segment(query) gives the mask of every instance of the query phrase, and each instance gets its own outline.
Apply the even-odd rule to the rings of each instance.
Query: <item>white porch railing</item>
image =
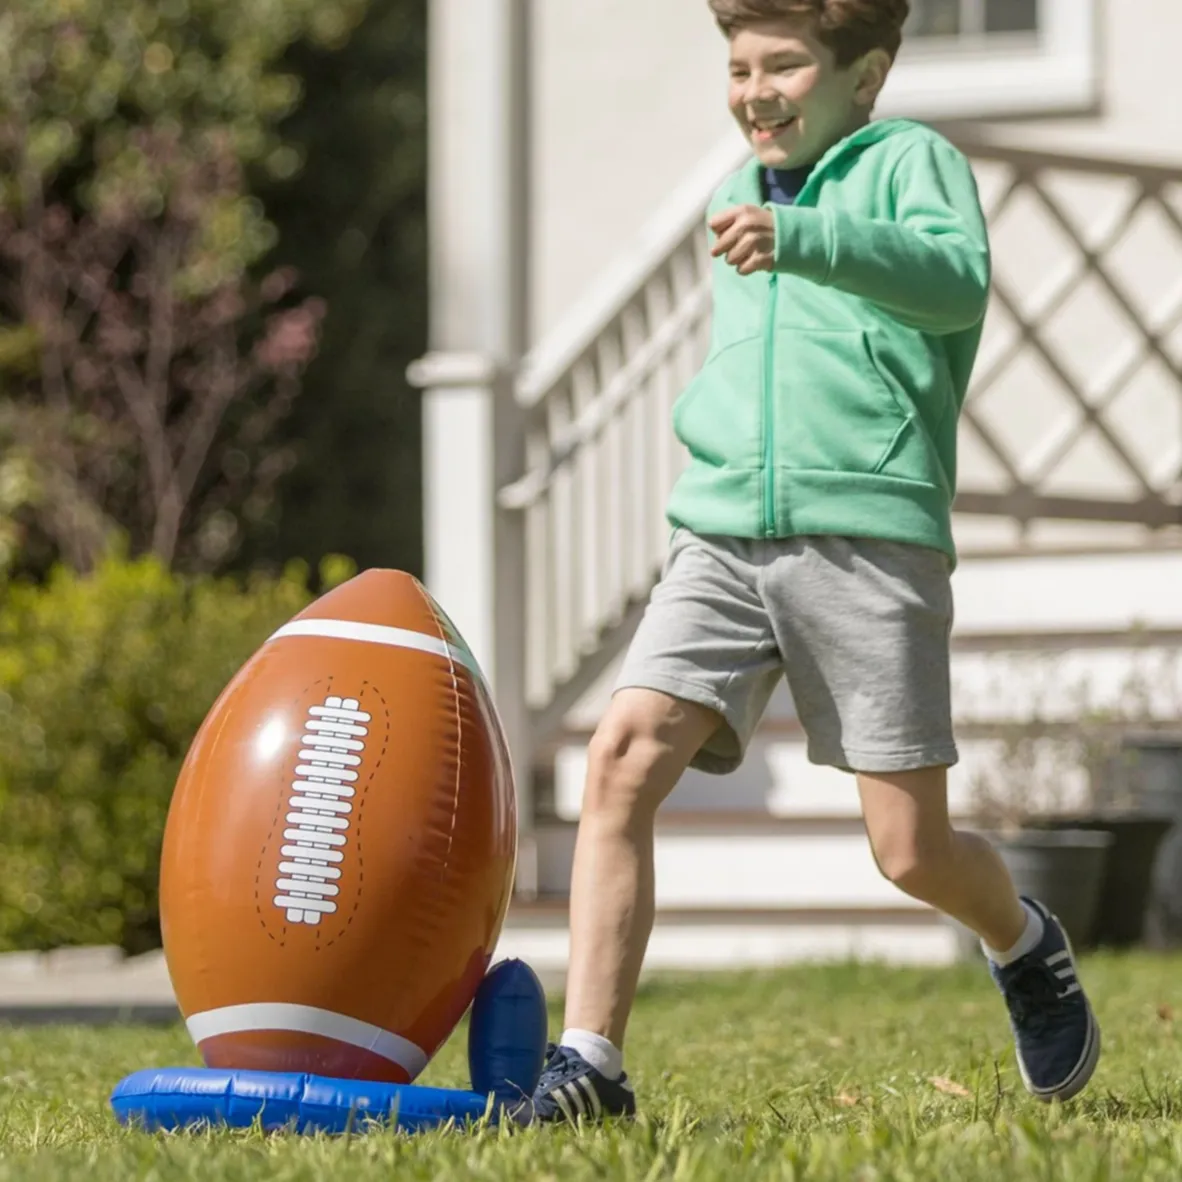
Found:
[[[1002,146],[960,131],[952,133],[974,162],[995,246],[993,301],[976,375],[963,418],[958,513],[1007,519],[1023,529],[1043,521],[1120,523],[1163,530],[1182,521],[1182,170],[1123,160],[1096,159]],[[525,514],[527,542],[527,691],[535,746],[549,742],[567,713],[617,653],[642,609],[665,554],[664,503],[683,459],[671,428],[671,406],[703,357],[710,327],[709,252],[703,214],[711,191],[739,158],[729,145],[675,196],[629,264],[609,276],[594,296],[528,358],[517,385],[517,399],[527,417],[526,472],[500,492],[500,507]]]

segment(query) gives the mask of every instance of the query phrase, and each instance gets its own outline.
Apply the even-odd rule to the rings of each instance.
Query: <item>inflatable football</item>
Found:
[[[506,743],[482,673],[451,622],[421,583],[403,572],[370,569],[322,597],[271,636],[228,684],[196,735],[175,788],[163,842],[160,903],[165,955],[180,1010],[207,1066],[405,1083],[413,1081],[466,1012],[488,970],[510,899],[516,859],[516,804]]]

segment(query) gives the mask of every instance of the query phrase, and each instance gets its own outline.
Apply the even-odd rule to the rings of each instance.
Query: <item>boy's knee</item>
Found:
[[[902,831],[880,837],[873,843],[875,859],[882,875],[904,892],[915,897],[923,898],[941,885],[950,874],[955,873],[951,831],[944,835],[922,837],[918,834]]]
[[[663,744],[636,719],[626,715],[607,716],[596,731],[588,747],[588,772],[584,793],[583,812],[634,808],[642,804],[646,795],[645,788],[659,769],[666,750]]]
[[[925,901],[941,894],[948,880],[959,872],[956,862],[956,840],[947,812],[945,771],[941,766],[909,772],[874,775],[859,774],[859,787],[867,830],[876,863],[883,876],[906,893]]]
[[[647,809],[654,811],[679,779],[696,748],[692,733],[692,722],[687,724],[679,706],[671,706],[666,712],[662,703],[647,696],[622,695],[615,699],[589,743],[587,772],[582,811],[631,813]]]

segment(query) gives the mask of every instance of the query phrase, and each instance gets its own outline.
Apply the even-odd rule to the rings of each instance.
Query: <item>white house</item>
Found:
[[[701,0],[431,0],[431,353],[412,368],[425,397],[427,580],[489,670],[517,761],[522,820],[520,895],[503,940],[540,966],[560,967],[565,957],[565,902],[585,740],[664,553],[663,498],[682,460],[668,422],[670,406],[700,357],[710,313],[703,214],[710,192],[744,155],[725,105],[725,45]],[[993,305],[961,436],[956,687],[964,757],[952,780],[956,807],[963,812],[971,776],[990,759],[989,723],[1028,712],[1042,682],[1025,662],[1033,649],[1059,652],[1072,677],[1052,676],[1050,709],[1070,710],[1066,687],[1083,677],[1101,699],[1116,693],[1136,661],[1171,652],[1182,632],[1182,266],[1182,77],[1173,59],[1182,37],[1182,4],[1164,0],[913,0],[913,26],[879,110],[938,122],[971,156],[991,222],[996,269]],[[951,955],[950,931],[879,879],[869,856],[848,777],[807,764],[787,695],[776,700],[747,766],[727,779],[688,776],[666,807],[658,842],[658,917],[650,964],[760,963],[808,955],[876,954],[932,961]],[[1161,686],[1160,712],[1176,710],[1173,683]]]

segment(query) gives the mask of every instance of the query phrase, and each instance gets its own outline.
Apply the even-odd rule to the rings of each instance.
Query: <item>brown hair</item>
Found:
[[[808,21],[820,42],[833,52],[838,66],[844,68],[874,49],[884,49],[894,58],[901,44],[902,28],[910,13],[910,0],[707,0],[720,30],[729,37],[741,26],[757,22],[789,19]]]

